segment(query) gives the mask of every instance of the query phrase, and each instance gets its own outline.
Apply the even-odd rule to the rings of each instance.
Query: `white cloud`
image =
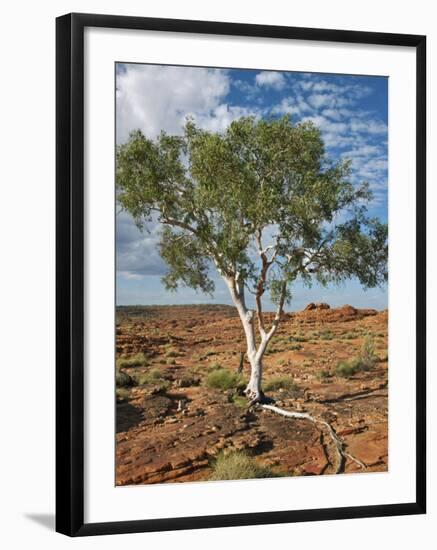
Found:
[[[370,119],[355,119],[350,120],[350,127],[351,131],[356,132],[363,132],[373,134],[383,134],[387,132],[387,125],[383,122]]]
[[[280,103],[274,106],[270,111],[274,114],[295,114],[301,117],[308,113],[313,111],[312,107],[308,105],[303,96],[298,94],[295,96],[291,96],[283,98]]]
[[[131,217],[128,213],[123,211],[117,215],[116,226],[117,271],[126,279],[140,280],[147,275],[164,275],[166,271],[166,266],[157,249],[157,245],[159,238],[160,225],[156,221],[149,223],[147,227],[148,231],[140,232],[134,223]]]
[[[230,79],[226,70],[217,69],[127,64],[124,71],[119,72],[117,76],[117,139],[119,143],[127,140],[130,131],[140,128],[147,137],[153,138],[157,136],[161,130],[171,133],[180,133],[187,114],[200,117],[204,120],[207,114],[214,118],[214,111],[220,104],[229,91]]]
[[[276,90],[280,90],[284,88],[286,84],[285,76],[282,73],[273,71],[262,71],[256,75],[255,80],[257,85],[260,86],[270,87]]]
[[[256,108],[249,109],[249,108],[237,106],[231,106],[223,103],[209,112],[190,113],[191,115],[199,126],[207,130],[214,132],[224,132],[231,122],[243,116],[253,116],[258,117],[262,114],[260,110]]]

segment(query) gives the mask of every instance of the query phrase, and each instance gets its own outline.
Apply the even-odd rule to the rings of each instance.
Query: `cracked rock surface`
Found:
[[[125,307],[117,308],[116,348],[117,358],[128,359],[139,354],[145,359],[141,364],[121,369],[141,382],[127,387],[116,405],[116,484],[123,485],[207,480],[211,476],[214,457],[222,450],[244,450],[261,464],[280,474],[289,476],[330,474],[335,472],[332,444],[326,432],[307,420],[284,418],[258,406],[247,409],[238,388],[218,389],[207,387],[206,380],[209,373],[220,368],[236,373],[240,362],[240,353],[245,351],[244,333],[234,307],[212,306],[171,306]],[[283,409],[308,413],[329,422],[346,444],[346,449],[367,466],[364,471],[352,460],[346,460],[344,473],[386,471],[388,462],[388,406],[387,311],[362,310],[351,307],[331,308],[326,304],[312,304],[303,311],[285,315],[264,359],[264,383],[281,378],[289,383],[266,392]],[[346,377],[337,374],[336,367],[340,361],[349,361],[360,354],[364,339],[371,337],[375,350],[375,362],[370,369],[356,372]],[[249,365],[245,360],[242,376],[248,377]]]

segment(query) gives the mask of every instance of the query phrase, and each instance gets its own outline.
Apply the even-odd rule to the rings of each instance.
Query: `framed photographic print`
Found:
[[[262,524],[425,513],[425,37],[407,35],[69,13],[57,19],[57,531],[72,536]]]

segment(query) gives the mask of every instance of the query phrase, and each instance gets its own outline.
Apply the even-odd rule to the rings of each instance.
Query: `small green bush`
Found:
[[[121,357],[117,359],[116,364],[117,368],[124,368],[141,367],[148,366],[148,361],[144,354],[145,353],[138,353],[130,357]]]
[[[339,362],[336,368],[336,373],[338,376],[349,377],[359,372],[365,372],[371,370],[379,359],[375,352],[374,341],[370,335],[366,335],[361,350],[360,355],[348,361]]]
[[[318,372],[317,371],[316,377],[320,380],[325,380],[331,376],[331,373],[327,370],[322,370]]]
[[[209,373],[214,371],[219,370],[222,368],[221,364],[217,362],[210,364],[205,367],[207,372]]]
[[[297,386],[294,382],[292,378],[288,376],[275,376],[265,381],[263,386],[265,391],[277,391],[280,389],[292,390],[296,390]]]
[[[129,400],[130,394],[129,390],[126,388],[117,388],[116,391],[116,399],[117,403],[120,403],[125,402]]]
[[[290,346],[290,350],[294,351],[298,351],[303,349],[303,346],[300,344],[294,344]]]
[[[147,372],[143,373],[137,373],[131,376],[136,385],[142,386],[144,385],[166,383],[162,378],[161,372],[158,368],[154,368]]]
[[[360,359],[362,364],[362,370],[370,370],[375,364],[379,360],[375,352],[374,340],[371,335],[366,335],[363,342],[360,355]]]
[[[227,390],[231,388],[237,387],[240,381],[241,381],[241,377],[237,374],[227,369],[223,368],[219,368],[212,371],[207,375],[205,383],[209,388],[213,388],[223,390]]]
[[[228,453],[221,452],[213,463],[213,473],[210,478],[212,480],[232,480],[245,479],[268,478],[279,477],[281,476],[268,468],[260,465],[254,459],[250,457],[243,451],[235,451]]]
[[[336,374],[339,376],[344,377],[349,377],[355,374],[359,370],[356,365],[352,364],[352,362],[342,361],[337,364],[336,370]]]
[[[307,340],[308,339],[304,336],[299,334],[298,335],[294,335],[289,338],[289,341],[292,342],[306,342]]]
[[[243,409],[248,407],[248,402],[247,398],[244,397],[237,394],[236,394],[232,396],[232,402],[238,407]]]
[[[125,388],[131,386],[133,383],[132,377],[126,373],[117,369],[116,372],[116,387],[119,388]]]

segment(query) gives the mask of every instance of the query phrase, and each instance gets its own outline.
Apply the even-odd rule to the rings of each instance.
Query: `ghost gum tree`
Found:
[[[355,277],[366,287],[378,286],[387,279],[387,226],[366,214],[371,195],[367,184],[357,186],[350,183],[351,169],[348,161],[333,162],[327,157],[320,130],[310,122],[295,124],[287,117],[266,120],[244,117],[235,121],[221,134],[199,129],[192,120],[187,120],[182,136],[162,134],[155,140],[148,139],[139,131],[132,132],[129,141],[117,148],[117,191],[119,204],[131,214],[140,230],[149,222],[158,220],[162,225],[159,250],[168,267],[168,272],[163,279],[167,289],[176,289],[179,283],[207,293],[215,291],[210,271],[213,266],[226,283],[242,323],[247,342],[247,356],[252,368],[246,394],[252,403],[266,400],[262,390],[263,356],[278,327],[285,304],[291,299],[290,288],[299,278],[309,286],[315,280],[323,284],[336,283]],[[269,323],[263,311],[263,299],[267,291],[277,308]],[[254,296],[255,310],[248,308],[246,300],[248,293]]]

